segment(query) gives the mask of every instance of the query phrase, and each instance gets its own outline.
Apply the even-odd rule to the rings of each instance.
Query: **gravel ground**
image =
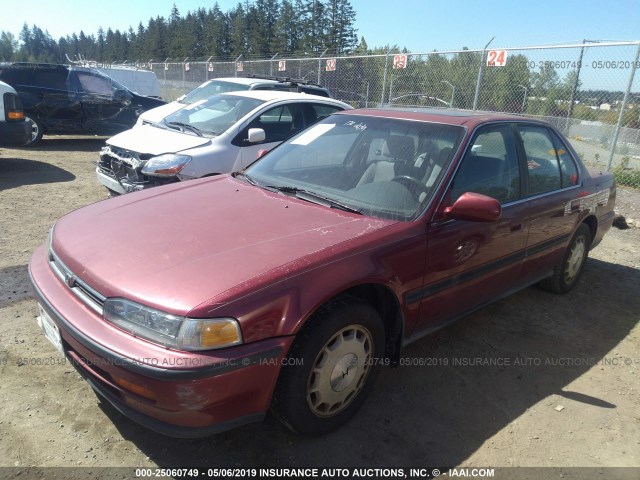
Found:
[[[0,150],[0,367],[0,468],[0,477],[49,478],[47,467],[257,467],[416,467],[445,466],[511,467],[591,467],[582,471],[567,469],[562,478],[597,478],[598,467],[637,467],[606,472],[606,478],[640,478],[640,342],[638,322],[640,307],[640,228],[613,229],[593,252],[581,281],[575,290],[561,297],[532,287],[490,306],[408,347],[402,355],[407,366],[383,371],[368,402],[346,427],[318,439],[299,438],[272,419],[202,440],[178,440],[160,436],[134,424],[100,400],[41,334],[35,320],[37,308],[28,287],[27,263],[32,251],[45,239],[51,223],[69,211],[106,198],[106,192],[97,183],[93,169],[103,138],[48,137],[35,149]],[[640,191],[618,189],[618,213],[640,220]],[[528,470],[520,469],[509,475],[531,478]],[[133,476],[132,470],[117,471],[120,479]]]

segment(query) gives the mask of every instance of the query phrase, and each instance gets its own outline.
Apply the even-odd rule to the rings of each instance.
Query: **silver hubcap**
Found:
[[[574,280],[579,273],[584,260],[584,256],[586,248],[585,238],[582,236],[577,238],[571,248],[566,264],[564,274],[565,282],[569,283]]]
[[[28,117],[25,117],[25,121],[30,124],[31,128],[31,141],[33,141],[38,137],[39,131],[38,125],[32,119]]]
[[[309,377],[307,388],[307,398],[308,404],[314,414],[323,417],[335,415],[345,409],[357,395],[364,385],[370,368],[373,355],[373,344],[371,335],[368,330],[361,326],[354,325],[345,328],[335,334],[320,351],[316,358]]]

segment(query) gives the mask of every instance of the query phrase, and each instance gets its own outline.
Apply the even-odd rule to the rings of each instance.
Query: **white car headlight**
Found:
[[[170,154],[163,154],[149,159],[142,169],[142,173],[146,175],[162,177],[172,177],[177,175],[192,159],[192,157],[186,155]]]
[[[105,320],[132,334],[170,348],[189,351],[208,350],[227,347],[242,343],[241,331],[237,320],[230,318],[194,319],[172,315],[122,298],[110,298],[105,301],[103,308],[103,316]]]

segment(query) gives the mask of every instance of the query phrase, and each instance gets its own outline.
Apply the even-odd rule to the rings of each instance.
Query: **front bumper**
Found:
[[[96,174],[99,182],[109,190],[119,194],[124,194],[129,193],[129,190],[125,189],[124,185],[120,182],[113,176],[106,173],[98,166],[96,169]],[[138,188],[142,190],[142,187]],[[134,191],[132,188],[130,191]]]
[[[0,146],[22,146],[31,140],[31,127],[29,123],[25,121],[21,121],[17,122],[11,121],[10,122],[0,121]]]
[[[33,255],[29,268],[31,282],[36,296],[45,311],[58,327],[62,340],[64,354],[96,391],[127,417],[156,432],[175,437],[198,437],[210,435],[250,422],[262,420],[269,407],[282,362],[292,342],[293,337],[281,337],[245,345],[207,352],[178,352],[163,348],[132,336],[107,323],[68,289],[50,269],[44,248],[40,246]],[[118,379],[139,386],[150,393],[145,397],[122,386]]]
[[[96,169],[96,174],[99,182],[108,189],[119,194],[124,194],[142,190],[148,188],[176,183],[180,181],[177,177],[162,178],[158,177],[149,177],[143,176],[143,181],[131,181],[129,176],[119,177],[111,170],[107,169],[99,165]]]

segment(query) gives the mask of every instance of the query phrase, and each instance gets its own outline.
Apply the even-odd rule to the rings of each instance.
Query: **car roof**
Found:
[[[261,79],[242,77],[221,77],[219,78],[215,78],[210,80],[210,82],[215,81],[221,81],[229,83],[233,83],[241,85],[268,84],[276,84],[280,82],[268,79]]]
[[[221,96],[238,96],[260,100],[265,102],[281,100],[300,100],[317,102],[322,103],[329,103],[343,106],[346,108],[351,108],[348,104],[332,98],[303,93],[285,91],[281,90],[249,90],[245,91],[241,91],[220,93]]]
[[[437,123],[441,123],[471,127],[492,121],[525,121],[529,122],[536,121],[529,118],[501,113],[453,109],[419,108],[365,108],[352,110],[341,114],[359,115],[420,121]]]

